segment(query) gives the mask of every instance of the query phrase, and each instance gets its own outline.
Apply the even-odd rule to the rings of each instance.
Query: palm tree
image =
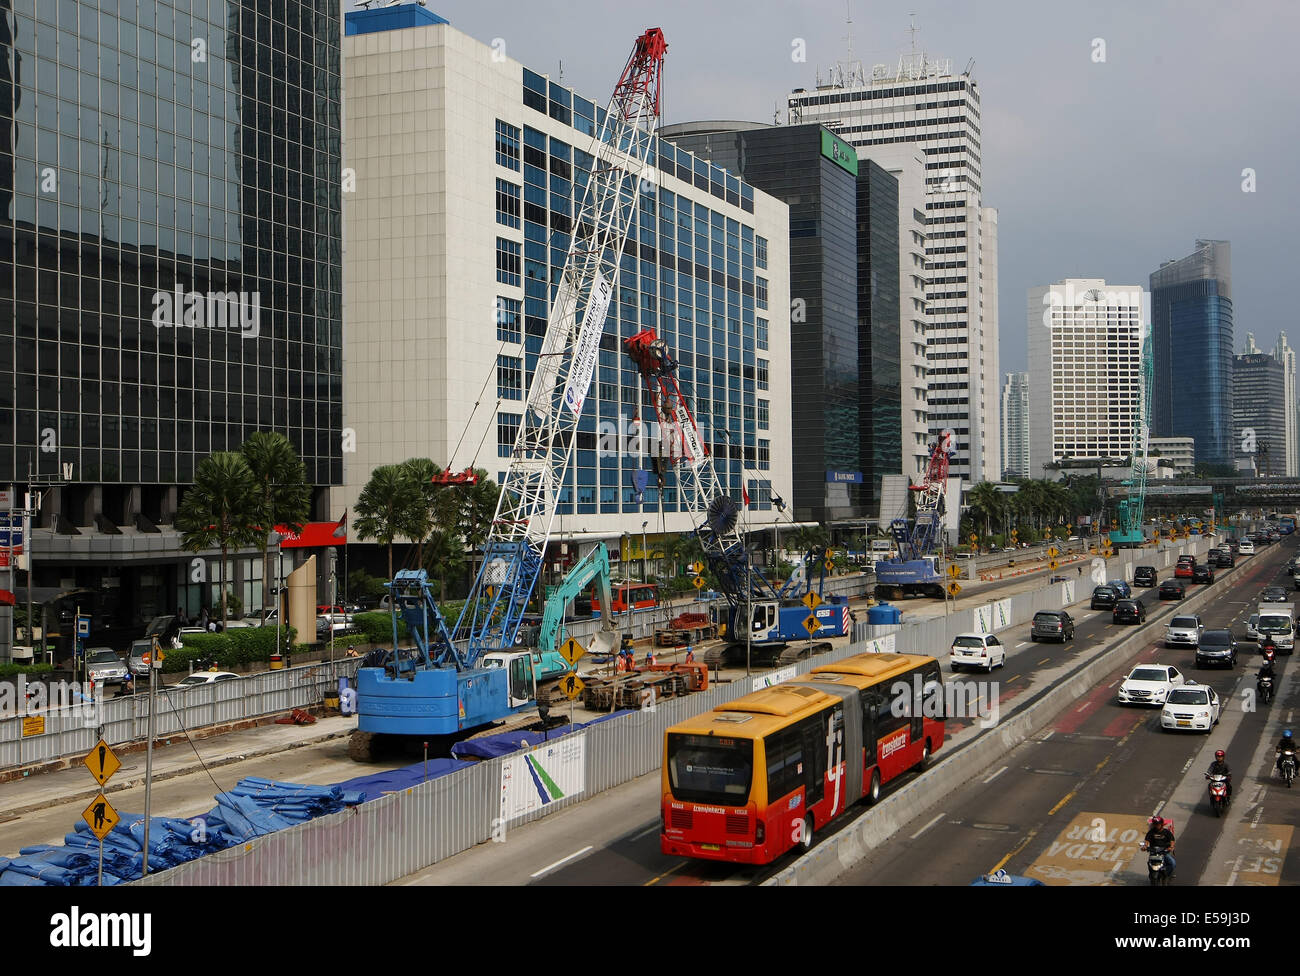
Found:
[[[237,452],[217,452],[202,461],[196,471],[194,485],[186,492],[175,517],[175,524],[183,533],[182,548],[196,553],[216,546],[221,552],[220,577],[222,627],[227,624],[226,571],[229,549],[255,545],[258,537],[253,525],[259,518],[259,503],[254,487],[254,476],[244,456]]]
[[[420,529],[416,523],[423,504],[422,497],[409,472],[403,465],[384,465],[375,469],[359,497],[356,506],[356,530],[359,540],[372,539],[386,546],[388,551],[388,579],[393,579],[393,541],[399,537],[412,538]]]
[[[405,461],[402,466],[420,497],[422,503],[412,514],[411,527],[413,540],[417,545],[416,566],[424,567],[424,544],[438,526],[440,496],[446,493],[446,489],[434,484],[433,479],[443,470],[429,458],[412,458]]]
[[[968,504],[971,510],[982,516],[985,522],[985,536],[991,534],[991,523],[995,521],[1000,525],[1005,521],[1006,497],[994,482],[984,481],[974,486],[968,494]]]
[[[311,488],[306,479],[306,467],[286,437],[280,433],[256,432],[247,439],[240,450],[253,476],[257,508],[256,531],[262,551],[264,594],[271,586],[269,546],[271,535],[277,525],[284,525],[294,532],[300,532],[303,522],[309,517]],[[263,612],[261,624],[266,624],[266,616]]]

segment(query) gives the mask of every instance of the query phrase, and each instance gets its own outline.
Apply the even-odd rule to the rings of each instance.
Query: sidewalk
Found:
[[[355,717],[328,716],[317,718],[316,724],[303,726],[268,724],[191,741],[176,736],[156,742],[153,752],[153,780],[158,782],[200,770],[205,766],[213,768],[255,757],[278,753],[349,735],[356,725]],[[21,814],[83,798],[90,800],[100,791],[84,764],[75,761],[69,768],[0,783],[0,823],[17,818]],[[107,795],[144,784],[145,751],[142,745],[129,752],[117,751],[124,768],[103,790]]]

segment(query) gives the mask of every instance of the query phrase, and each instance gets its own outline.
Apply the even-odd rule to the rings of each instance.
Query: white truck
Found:
[[[1290,654],[1294,648],[1295,626],[1294,603],[1262,603],[1257,607],[1258,617],[1256,628],[1260,641],[1266,636],[1271,636],[1280,653]]]

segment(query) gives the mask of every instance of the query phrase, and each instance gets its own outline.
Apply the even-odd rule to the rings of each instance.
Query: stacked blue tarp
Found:
[[[426,781],[435,779],[469,766],[474,763],[456,759],[441,758],[429,760],[427,764],[421,762],[397,769],[384,771],[348,780],[336,785],[346,797],[359,794],[365,800],[373,800],[385,795],[406,790]]]
[[[628,710],[620,710],[586,723],[566,724],[544,733],[519,730],[480,737],[456,743],[452,748],[452,755],[459,759],[472,759],[483,760],[495,758],[525,749],[530,749],[556,738],[587,728],[619,715],[626,714]]]
[[[252,777],[241,780],[230,792],[216,794],[217,806],[193,819],[154,817],[149,820],[149,871],[161,871],[260,836],[342,809],[347,801],[362,802],[364,794],[346,791],[335,786],[322,787],[283,783]],[[72,833],[65,835],[63,845],[38,845],[21,849],[19,858],[0,858],[0,886],[49,885],[73,886],[97,884],[101,844],[84,821],[78,821]],[[143,872],[144,815],[125,813],[103,840],[103,883],[107,886],[139,879]]]

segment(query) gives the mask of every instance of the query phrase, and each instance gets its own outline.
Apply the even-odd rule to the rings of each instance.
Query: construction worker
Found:
[[[695,663],[695,658],[693,648],[689,643],[686,648],[685,663]]]
[[[651,667],[655,666],[656,660],[652,650],[648,650],[646,656],[645,662],[646,666]]]

